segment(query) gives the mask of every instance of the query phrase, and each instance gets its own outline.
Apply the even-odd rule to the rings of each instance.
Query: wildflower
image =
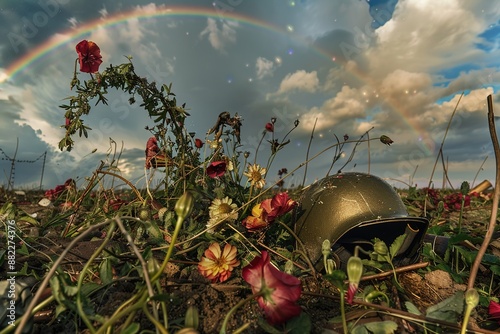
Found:
[[[267,123],[265,126],[266,131],[270,132],[274,132],[274,124],[272,123]]]
[[[267,199],[262,202],[261,206],[264,210],[263,215],[264,219],[271,222],[275,220],[278,217],[283,215],[292,210],[295,205],[297,205],[297,202],[289,198],[288,194],[285,192],[276,194],[272,199]]]
[[[231,222],[235,221],[238,217],[238,213],[236,211],[238,207],[235,203],[232,203],[232,199],[226,196],[225,198],[221,199],[215,199],[209,208],[210,219],[207,225],[209,232],[213,232],[213,229],[216,224],[224,221]]]
[[[205,277],[209,279],[214,283],[218,281],[222,282],[226,281],[230,276],[232,270],[241,263],[236,259],[237,253],[237,248],[229,244],[225,245],[222,252],[219,243],[212,243],[204,253],[204,255],[198,265],[199,272]]]
[[[225,161],[215,161],[210,163],[206,170],[208,176],[212,178],[215,178],[221,176],[225,174],[227,165]]]
[[[301,313],[301,308],[296,303],[301,294],[301,284],[300,280],[293,276],[280,271],[273,266],[270,262],[270,257],[266,251],[262,251],[260,256],[254,258],[249,265],[242,269],[242,276],[245,281],[250,284],[254,294],[260,292],[264,294],[256,298],[260,307],[263,311],[268,322],[273,325],[281,324],[290,319],[297,316]]]
[[[278,172],[278,176],[282,177],[280,176],[287,174],[288,172],[287,168],[281,168]]]
[[[254,231],[267,226],[277,218],[291,211],[297,204],[297,202],[289,198],[288,194],[284,192],[276,194],[273,198],[266,199],[252,208],[251,216],[249,216],[242,221],[242,224],[250,231]]]
[[[102,57],[100,53],[100,48],[92,41],[83,40],[76,45],[76,51],[78,55],[79,59],[80,69],[81,72],[90,73],[94,73],[98,71],[99,67],[102,62]]]
[[[491,300],[489,304],[488,311],[489,316],[500,324],[500,304],[492,300]]]
[[[243,226],[247,228],[250,231],[254,231],[260,229],[269,225],[269,222],[265,221],[262,217],[263,210],[260,203],[255,205],[252,209],[251,215],[245,218],[242,222]]]
[[[349,304],[352,304],[355,295],[357,291],[362,274],[363,270],[363,264],[361,259],[357,256],[351,256],[348,261],[347,266],[347,271],[349,284],[346,299]]]
[[[204,144],[202,140],[198,138],[196,138],[195,141],[195,147],[199,149],[203,147]]]
[[[266,168],[261,168],[258,164],[248,165],[248,170],[243,174],[248,177],[251,182],[251,186],[252,185],[259,189],[263,188],[265,184],[265,180],[263,177],[266,173]]]
[[[156,137],[153,136],[148,139],[145,152],[146,156],[146,161],[145,165],[147,169],[151,168],[166,167],[167,163],[166,155],[160,153],[160,149],[158,146]]]
[[[214,150],[216,150],[221,146],[222,140],[220,139],[216,140],[206,140],[206,141],[211,149]]]
[[[388,145],[389,147],[393,142],[393,140],[388,137],[389,136],[383,135],[380,137],[380,141],[384,144]]]

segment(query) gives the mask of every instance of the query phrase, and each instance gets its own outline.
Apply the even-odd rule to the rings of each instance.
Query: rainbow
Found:
[[[146,8],[138,8],[128,11],[118,13],[110,16],[97,19],[86,23],[76,28],[71,28],[59,35],[59,38],[52,38],[34,48],[14,62],[6,69],[4,77],[0,79],[0,84],[5,81],[13,78],[18,74],[22,72],[29,66],[39,61],[45,56],[61,47],[66,45],[99,28],[115,26],[126,22],[132,19],[142,19],[158,17],[195,17],[220,19],[234,21],[246,25],[288,36],[305,45],[309,45],[314,52],[327,59],[332,61],[336,61],[333,55],[331,54],[297,34],[293,34],[285,27],[281,27],[259,19],[254,17],[243,15],[235,12],[235,8],[231,8],[229,5],[225,4],[208,8],[206,7],[158,7],[150,9]],[[421,143],[421,148],[426,155],[432,155],[434,148],[434,144],[425,130],[419,126],[408,121],[409,118],[405,110],[404,106],[391,105],[392,109],[400,114],[403,119],[415,132],[418,136]],[[352,69],[350,73],[364,82],[369,84],[371,80],[358,70]]]

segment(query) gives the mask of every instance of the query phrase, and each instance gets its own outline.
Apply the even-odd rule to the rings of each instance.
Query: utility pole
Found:
[[[13,190],[14,186],[15,170],[15,162],[17,154],[19,142],[19,138],[17,138],[16,148],[15,151],[14,156],[11,160],[11,167],[8,184],[7,190],[8,192],[10,188],[11,189]]]
[[[42,167],[40,183],[40,190],[42,190],[43,180],[45,166],[46,160],[47,151],[45,151],[43,159],[43,163]]]

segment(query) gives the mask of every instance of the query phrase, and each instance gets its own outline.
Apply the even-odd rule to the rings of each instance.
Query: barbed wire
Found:
[[[42,159],[45,154],[45,152],[40,155],[39,157],[34,160],[24,160],[14,159],[8,156],[2,148],[0,148],[0,152],[3,156],[4,157],[0,157],[0,160],[15,161],[15,162],[26,163],[32,163],[36,162],[41,159]]]
[[[11,167],[10,174],[7,181],[8,182],[7,186],[7,190],[12,189],[14,189],[14,185],[16,172],[15,164],[18,163],[34,163],[42,159],[43,159],[43,161],[40,184],[40,190],[42,187],[43,177],[45,166],[45,161],[47,153],[47,150],[43,153],[37,158],[33,160],[29,160],[23,159],[25,160],[11,158],[11,157],[7,155],[5,151],[1,148],[0,149],[0,154],[1,152],[0,160],[8,161],[11,163]],[[17,155],[17,147],[16,150],[16,154],[14,155]]]

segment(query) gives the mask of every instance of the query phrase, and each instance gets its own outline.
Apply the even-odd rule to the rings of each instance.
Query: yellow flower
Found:
[[[236,204],[231,202],[233,200],[226,196],[225,198],[221,199],[215,199],[209,208],[210,221],[207,224],[208,232],[213,233],[215,225],[223,221],[233,222],[238,218],[238,214],[236,211],[238,208]]]
[[[237,248],[229,244],[225,245],[222,252],[219,243],[212,243],[204,253],[204,255],[198,265],[199,272],[205,277],[209,279],[214,283],[218,280],[222,282],[226,281],[230,276],[232,270],[241,263],[236,259],[237,253]]]
[[[261,190],[264,186],[266,181],[263,177],[266,173],[266,168],[261,168],[258,164],[254,164],[248,166],[247,172],[243,174],[248,177],[252,185]]]

